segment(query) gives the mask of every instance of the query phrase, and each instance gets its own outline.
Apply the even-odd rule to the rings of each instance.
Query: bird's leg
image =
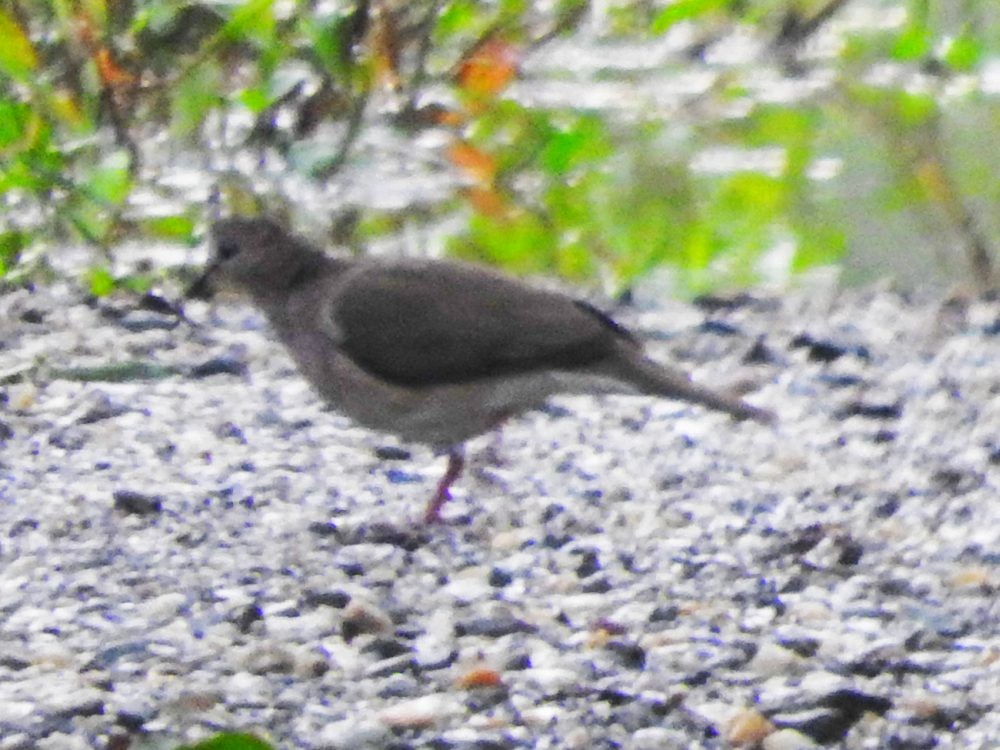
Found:
[[[448,456],[448,463],[446,471],[439,483],[436,491],[425,511],[424,520],[427,524],[441,522],[440,513],[442,508],[451,498],[450,487],[459,476],[464,466],[464,457],[461,447],[454,447],[449,449]]]

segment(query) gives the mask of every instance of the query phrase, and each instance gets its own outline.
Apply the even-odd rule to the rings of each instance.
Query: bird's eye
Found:
[[[217,249],[217,255],[220,260],[225,261],[229,260],[236,256],[239,252],[239,248],[237,244],[230,242],[223,242],[218,244]]]

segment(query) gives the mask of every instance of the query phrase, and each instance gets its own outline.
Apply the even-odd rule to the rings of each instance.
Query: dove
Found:
[[[539,408],[556,394],[627,394],[691,402],[740,418],[772,423],[773,413],[739,398],[693,382],[687,374],[649,358],[635,335],[592,304],[562,293],[538,287],[484,266],[446,260],[331,256],[267,217],[234,217],[218,220],[211,229],[214,250],[202,276],[189,288],[188,297],[207,299],[221,289],[243,293],[264,315],[300,370],[322,399],[361,426],[448,452],[448,466],[423,514],[427,523],[437,522],[464,465],[463,443],[522,413]]]

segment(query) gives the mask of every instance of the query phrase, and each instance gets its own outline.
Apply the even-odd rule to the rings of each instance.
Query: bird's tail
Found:
[[[769,410],[750,404],[738,397],[695,383],[685,374],[659,364],[639,353],[633,355],[626,358],[628,364],[625,372],[619,371],[618,377],[634,387],[642,393],[675,399],[703,405],[709,408],[727,413],[740,420],[749,419],[766,424],[775,422],[776,415]]]

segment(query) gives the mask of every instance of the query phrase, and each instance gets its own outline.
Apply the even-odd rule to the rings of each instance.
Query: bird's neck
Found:
[[[341,262],[311,248],[295,248],[295,252],[291,254],[280,278],[271,279],[269,283],[261,285],[251,291],[254,302],[276,328],[281,329],[294,327],[302,321],[296,322],[301,314],[300,305],[301,300],[308,299],[311,289],[328,277],[339,273]]]

